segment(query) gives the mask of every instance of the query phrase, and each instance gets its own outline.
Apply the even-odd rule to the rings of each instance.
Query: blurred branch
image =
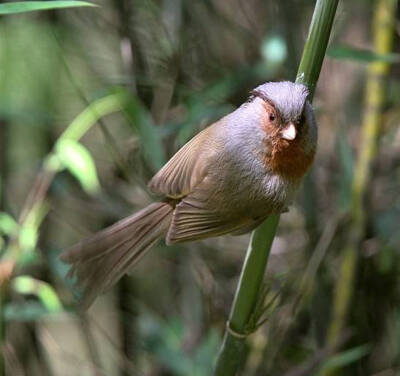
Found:
[[[5,360],[8,369],[13,370],[13,375],[21,376],[25,376],[26,374],[20,360],[19,360],[15,349],[11,344],[7,343],[2,349],[2,355]],[[3,375],[4,373],[5,372],[0,373]]]
[[[299,307],[303,301],[309,297],[315,287],[318,280],[317,277],[317,272],[335,236],[338,227],[344,219],[344,215],[340,213],[332,217],[325,227],[323,232],[319,240],[316,245],[300,283],[298,293],[296,297],[293,310],[294,314],[297,314]]]
[[[359,247],[365,232],[366,214],[363,202],[366,193],[371,181],[371,168],[377,152],[378,141],[382,125],[382,110],[386,100],[386,81],[391,65],[386,61],[377,61],[370,64],[368,68],[364,112],[358,158],[356,163],[352,186],[351,219],[350,232],[343,250],[341,265],[335,289],[333,311],[327,339],[328,345],[336,344],[346,324],[347,316],[353,295],[356,275]],[[392,49],[397,0],[377,0],[374,14],[373,27],[374,49],[377,54],[385,55],[391,53]],[[327,374],[336,374],[335,369]]]
[[[136,81],[136,69],[135,65],[137,64],[138,56],[138,51],[135,55],[135,42],[131,30],[132,6],[134,5],[134,1],[124,0],[114,0],[114,4],[117,11],[118,19],[119,23],[118,26],[120,37],[120,47],[123,70],[129,79],[129,86],[133,94],[137,94]]]
[[[165,70],[160,78],[155,77],[154,82],[153,97],[151,105],[151,112],[155,124],[162,124],[166,119],[167,113],[171,103],[174,93],[180,65],[180,41],[182,21],[183,5],[181,0],[165,0],[162,5],[162,15],[160,22],[163,27],[164,32],[164,36],[170,46],[167,51],[165,58],[166,62]]]
[[[235,375],[241,364],[245,346],[244,342],[248,334],[253,328],[249,328],[249,322],[256,321],[253,316],[263,279],[265,269],[273,240],[279,221],[279,215],[272,215],[260,227],[253,232],[242,271],[223,342],[216,366],[215,376]],[[296,81],[308,85],[310,92],[310,100],[312,99],[324,57],[337,7],[338,0],[318,0],[315,6],[314,12],[299,68]]]
[[[94,338],[91,326],[87,316],[85,313],[78,314],[79,321],[79,325],[87,348],[89,353],[90,360],[93,366],[93,376],[103,376],[105,372],[102,372],[102,364],[96,342]]]
[[[128,181],[131,180],[131,175],[128,168],[123,161],[123,159],[119,150],[117,143],[108,129],[106,125],[100,116],[96,113],[96,109],[92,109],[88,115],[96,117],[101,131],[106,142],[106,146],[109,150],[110,154],[119,170],[120,170],[122,174]],[[62,49],[61,44],[56,34],[53,34],[60,51],[60,56],[62,63],[69,78],[71,83],[77,92],[84,104],[88,107],[92,105],[81,88],[76,81],[66,60]]]

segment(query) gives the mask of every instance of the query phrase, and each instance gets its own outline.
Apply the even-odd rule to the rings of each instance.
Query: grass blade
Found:
[[[83,1],[72,1],[35,1],[13,2],[0,4],[0,15],[16,14],[36,11],[56,9],[66,8],[81,7],[97,7],[97,5],[95,4]]]

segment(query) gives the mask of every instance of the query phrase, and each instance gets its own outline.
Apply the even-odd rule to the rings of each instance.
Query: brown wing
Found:
[[[203,180],[207,173],[207,169],[216,149],[214,144],[213,131],[218,126],[217,122],[202,131],[193,138],[180,149],[151,180],[148,186],[153,192],[163,194],[172,198],[179,198],[188,194]]]
[[[242,230],[243,228],[248,227],[253,220],[249,217],[237,215],[230,215],[224,210],[217,209],[213,206],[213,202],[209,200],[209,196],[212,194],[213,184],[207,176],[196,188],[192,193],[182,199],[176,207],[173,216],[171,224],[166,238],[167,244],[171,244],[195,240],[222,235]]]
[[[166,238],[167,244],[182,242],[222,235],[240,230],[250,224],[254,220],[241,216],[231,216],[217,208],[209,198],[214,192],[216,183],[212,180],[213,174],[208,174],[210,168],[214,168],[220,154],[224,150],[218,140],[223,131],[224,119],[203,130],[180,149],[152,179],[149,184],[149,188],[156,193],[160,193],[172,198],[181,199],[175,208],[172,221]]]

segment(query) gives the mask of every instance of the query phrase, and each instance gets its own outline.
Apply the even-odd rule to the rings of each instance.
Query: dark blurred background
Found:
[[[2,250],[0,264],[1,304],[0,337],[9,375],[100,375],[195,376],[210,375],[222,338],[250,235],[216,238],[167,248],[162,242],[109,293],[99,298],[85,315],[76,311],[75,291],[65,277],[68,268],[57,259],[63,248],[139,209],[155,199],[146,188],[147,181],[176,150],[200,130],[241,104],[254,86],[269,80],[294,80],[313,11],[314,0],[101,0],[96,8],[75,8],[0,17],[0,246]],[[326,351],[327,333],[333,319],[333,292],[337,283],[348,226],[346,218],[364,114],[364,91],[373,37],[372,21],[376,0],[340,1],[330,45],[313,102],[319,126],[319,147],[314,167],[290,211],[282,216],[265,277],[268,294],[275,297],[266,323],[248,339],[248,353],[241,375],[320,375],[333,363],[340,368],[340,375],[361,375],[390,376],[400,374],[400,200],[400,71],[395,57],[387,81],[387,99],[382,111],[382,132],[364,202],[366,213],[365,233],[358,247],[358,265],[342,339],[342,347],[334,354]],[[400,23],[396,17],[394,35],[394,52],[399,52]],[[67,128],[76,141],[55,143]],[[311,372],[301,370],[312,363]]]

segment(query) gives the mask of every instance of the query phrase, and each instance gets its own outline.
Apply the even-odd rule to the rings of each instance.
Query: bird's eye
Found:
[[[269,113],[269,119],[272,123],[276,118],[275,114],[271,113],[270,115]]]

